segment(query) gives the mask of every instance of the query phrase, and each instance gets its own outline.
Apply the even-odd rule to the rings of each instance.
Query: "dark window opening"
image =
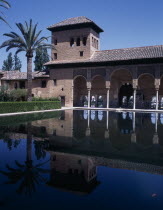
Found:
[[[44,81],[46,80],[42,81],[41,86],[42,88],[46,88],[46,81]]]
[[[94,46],[94,38],[92,36],[92,46]]]
[[[87,37],[84,37],[83,40],[83,45],[86,46],[87,42]]]
[[[73,47],[74,47],[74,38],[71,38],[70,42],[70,46]]]
[[[97,41],[97,50],[98,48],[98,39]]]
[[[18,87],[17,83],[15,83],[14,86],[15,89],[19,88]]]
[[[25,81],[20,81],[19,84],[20,89],[25,89]]]
[[[46,127],[45,126],[41,126],[40,129],[41,133],[46,134]]]
[[[57,129],[53,130],[53,136],[56,136],[56,130]]]
[[[56,45],[57,45],[58,42],[56,38],[54,41],[55,46]]]
[[[80,46],[80,38],[77,38],[76,45],[79,46]]]
[[[54,86],[57,86],[57,80],[55,79],[52,81],[54,82]]]
[[[80,57],[83,57],[84,53],[83,51],[80,51]]]
[[[54,161],[56,161],[56,155],[52,156],[51,160]]]
[[[54,58],[56,61],[57,57],[57,53],[54,53]]]

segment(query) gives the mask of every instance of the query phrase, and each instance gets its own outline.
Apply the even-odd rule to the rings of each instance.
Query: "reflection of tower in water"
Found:
[[[47,184],[61,189],[62,189],[74,192],[87,193],[89,193],[99,184],[96,179],[97,175],[96,167],[93,162],[91,158],[83,156],[56,152],[50,152],[51,156],[50,162],[51,172],[50,180]]]

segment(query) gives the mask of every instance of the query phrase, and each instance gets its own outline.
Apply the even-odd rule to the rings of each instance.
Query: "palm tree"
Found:
[[[8,9],[12,6],[5,0],[0,0],[0,7],[7,9]],[[8,24],[6,20],[5,19],[4,15],[2,11],[0,11],[1,15],[0,16],[0,20],[1,20],[7,24]]]
[[[45,43],[44,41],[48,41],[48,38],[50,37],[43,37],[39,38],[40,35],[42,31],[36,32],[37,30],[37,26],[38,24],[33,25],[32,20],[30,20],[29,25],[26,21],[24,25],[20,23],[16,23],[16,25],[20,31],[21,32],[21,36],[14,32],[6,33],[3,35],[11,38],[0,45],[0,48],[7,47],[6,50],[7,51],[8,51],[13,48],[15,48],[17,49],[16,54],[17,54],[23,51],[26,53],[27,61],[27,73],[28,93],[28,101],[31,101],[32,99],[32,60],[34,52],[38,49],[43,48],[54,48],[54,46],[50,44]]]

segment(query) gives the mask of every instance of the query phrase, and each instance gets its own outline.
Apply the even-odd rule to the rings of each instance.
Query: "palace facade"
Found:
[[[100,51],[100,33],[104,32],[98,25],[91,20],[85,17],[77,17],[68,19],[56,24],[52,25],[47,28],[52,33],[52,44],[54,44],[55,48],[51,53],[52,60],[45,64],[49,71],[45,73],[38,73],[41,77],[33,77],[33,95],[39,97],[59,97],[63,106],[72,107],[90,106],[99,107],[121,107],[146,108],[162,108],[163,104],[163,45],[155,46],[139,47],[131,48],[108,50]],[[1,83],[9,81],[3,78],[2,72],[0,78]]]

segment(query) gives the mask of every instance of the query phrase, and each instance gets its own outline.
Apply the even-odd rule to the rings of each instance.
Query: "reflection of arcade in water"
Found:
[[[163,134],[162,130],[163,124],[163,115],[155,113],[148,114],[144,113],[138,113],[122,112],[122,113],[98,111],[76,111],[68,110],[60,115],[60,117],[33,121],[30,129],[33,137],[37,142],[47,140],[49,143],[49,150],[73,154],[79,154],[110,158],[119,158],[127,160],[143,161],[155,164],[162,161],[163,153]],[[6,133],[5,131],[6,138],[17,139],[25,139],[28,128],[26,124],[23,124],[16,128],[7,128]]]
[[[156,165],[160,165],[163,159],[163,141],[162,143],[163,136],[162,129],[163,115],[153,114],[124,113],[107,112],[99,111],[73,111],[73,119],[71,116],[70,112],[65,112],[65,114],[61,121],[59,122],[60,126],[56,129],[55,136],[50,134],[49,138],[49,144],[48,151],[54,151],[61,152],[70,154],[83,155],[94,157],[114,159],[122,159],[120,160],[139,162],[148,163]]]

